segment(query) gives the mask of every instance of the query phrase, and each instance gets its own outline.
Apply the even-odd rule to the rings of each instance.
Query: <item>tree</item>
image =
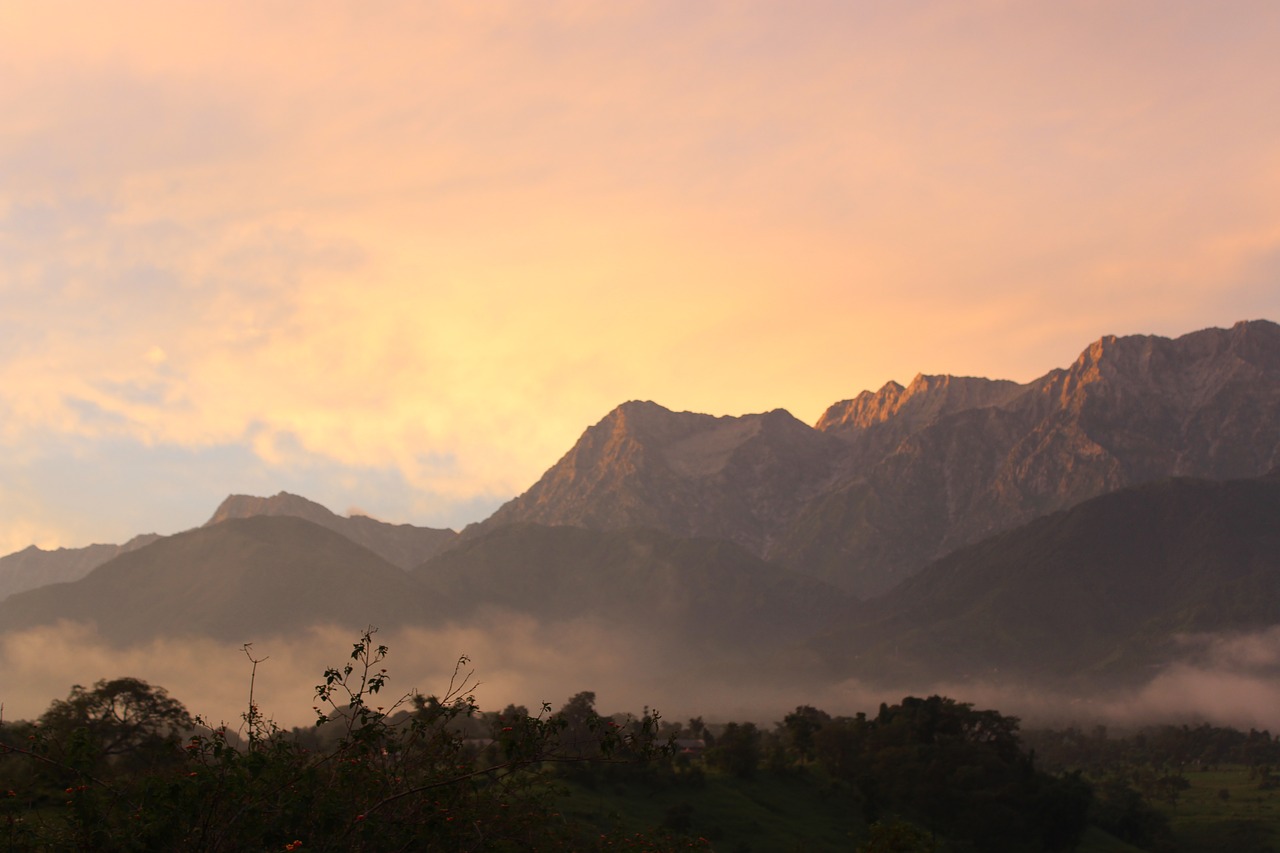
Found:
[[[1018,719],[938,696],[925,698],[907,697],[899,705],[882,705],[876,719],[833,720],[815,734],[815,753],[829,772],[855,786],[868,821],[895,814],[940,836],[969,844],[984,851],[1072,848],[1084,829],[1093,792],[1077,777],[1055,778],[1035,770],[1032,758],[1022,752],[1017,735]],[[895,834],[886,829],[886,839]]]
[[[596,694],[591,691],[583,691],[576,694],[557,712],[556,717],[563,727],[559,737],[561,752],[566,756],[585,757],[591,755],[598,755],[602,735],[601,728],[604,723],[596,712],[595,706]]]
[[[804,705],[797,707],[795,711],[784,718],[783,725],[791,746],[801,761],[812,761],[814,757],[814,736],[823,726],[831,722],[830,715],[811,706]]]
[[[831,721],[814,734],[814,754],[820,765],[834,777],[847,781],[856,781],[865,755],[865,742],[871,725],[862,712],[853,718],[840,717]],[[878,815],[868,814],[868,819],[874,820]]]
[[[756,726],[751,722],[740,724],[732,722],[726,725],[713,747],[709,747],[706,752],[706,759],[708,763],[741,778],[749,778],[754,775],[759,763],[761,751],[761,736]]]
[[[124,677],[111,680],[100,680],[90,689],[75,684],[66,700],[55,700],[39,720],[39,726],[52,746],[52,751],[68,764],[86,772],[131,770],[181,759],[181,738],[194,727],[194,720],[183,705],[162,689],[137,678]]]

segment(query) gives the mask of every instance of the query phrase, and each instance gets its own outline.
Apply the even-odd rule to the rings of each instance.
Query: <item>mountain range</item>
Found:
[[[1259,476],[1280,463],[1280,325],[1258,320],[1170,339],[1149,336],[1105,337],[1088,347],[1073,364],[1026,383],[948,376],[918,376],[905,388],[895,383],[832,405],[811,428],[782,411],[733,418],[671,412],[651,402],[626,402],[586,431],[578,443],[530,489],[463,533],[466,537],[517,521],[607,529],[651,525],[679,535],[727,538],[764,557],[864,596],[884,593],[934,559],[985,536],[1115,489],[1173,476],[1220,478]]]
[[[588,614],[609,624],[655,631],[709,659],[765,655],[819,677],[888,681],[1003,677],[1097,686],[1141,683],[1180,655],[1186,634],[1257,630],[1280,621],[1280,434],[1280,325],[1256,320],[1173,338],[1106,336],[1085,349],[1074,363],[1029,382],[923,375],[833,404],[812,427],[781,410],[730,418],[668,410],[653,402],[625,402],[592,426],[531,488],[462,533],[339,516],[300,496],[228,497],[205,526],[173,536],[56,552],[26,551],[0,559],[0,631],[70,619],[95,622],[104,637],[120,644],[186,632],[235,640],[325,622],[390,626],[491,619],[495,608],[550,622]]]

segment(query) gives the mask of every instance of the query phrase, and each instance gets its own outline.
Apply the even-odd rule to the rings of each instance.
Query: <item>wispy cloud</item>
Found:
[[[1101,333],[1177,333],[1280,312],[1275,259],[1280,251],[1280,118],[1274,110],[1276,7],[1244,1],[1226,11],[1194,3],[1061,6],[999,3],[807,4],[803,13],[774,4],[413,3],[404,6],[139,3],[84,8],[11,4],[0,12],[0,173],[0,443],[17,460],[65,437],[183,446],[197,453],[233,443],[258,454],[265,467],[395,468],[413,489],[467,506],[524,489],[592,422],[629,397],[724,414],[787,407],[810,421],[830,402],[922,370],[1028,378],[1067,361]],[[403,521],[413,508],[401,500],[369,509]]]
[[[1103,724],[1122,726],[1205,722],[1244,728],[1280,728],[1280,691],[1274,675],[1280,660],[1279,630],[1196,639],[1185,655],[1147,683],[1122,691],[1049,690],[1016,682],[865,684],[856,681],[832,682],[780,661],[773,668],[731,662],[710,649],[694,654],[661,637],[604,624],[587,616],[563,622],[544,622],[499,609],[489,609],[470,622],[378,633],[378,641],[389,646],[392,694],[444,692],[458,657],[466,655],[480,687],[475,692],[483,708],[498,709],[511,702],[536,709],[545,701],[557,707],[582,689],[597,692],[599,710],[637,712],[644,707],[657,708],[669,719],[751,720],[768,727],[802,703],[816,706],[834,715],[874,714],[880,703],[937,694],[1020,717],[1026,727]],[[8,675],[0,690],[6,720],[37,717],[53,699],[65,697],[71,686],[129,674],[164,687],[193,711],[216,720],[238,721],[246,704],[250,664],[239,645],[200,638],[166,638],[134,647],[114,648],[101,641],[90,626],[64,623],[0,635],[0,664]],[[344,659],[363,625],[318,626],[292,636],[246,637],[256,657],[268,659],[258,670],[255,688],[259,705],[284,726],[310,723],[313,690],[324,668]]]

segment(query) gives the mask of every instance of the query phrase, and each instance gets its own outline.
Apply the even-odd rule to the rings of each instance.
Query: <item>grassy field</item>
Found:
[[[568,819],[589,823],[603,833],[645,832],[664,827],[708,839],[718,853],[798,853],[802,851],[852,853],[866,838],[867,827],[853,801],[853,793],[814,770],[777,775],[762,771],[749,781],[709,771],[702,784],[659,787],[638,783],[598,782],[589,786],[569,781],[559,807]],[[1140,849],[1124,843],[1096,828],[1087,830],[1077,853],[1141,853]]]
[[[660,785],[640,779],[600,779],[587,784],[564,781],[560,809],[569,819],[590,824],[601,832],[631,833],[665,828],[709,840],[719,853],[790,853],[794,851],[853,851],[865,838],[866,826],[853,802],[852,792],[813,770],[776,775],[763,770],[750,780],[708,771],[701,782]],[[1263,790],[1245,767],[1186,772],[1190,787],[1181,793],[1176,806],[1164,802],[1157,807],[1169,818],[1175,853],[1280,853],[1280,788]],[[1077,853],[1139,853],[1139,848],[1123,843],[1097,828],[1087,830]]]
[[[707,840],[721,853],[756,853],[798,851],[852,851],[865,834],[865,825],[851,802],[851,793],[810,773],[776,775],[764,772],[749,780],[709,772],[702,782],[662,786],[648,784],[641,780],[605,780],[589,785],[569,781],[559,807],[568,819],[585,821],[603,832],[645,831],[664,827]]]
[[[1176,806],[1161,803],[1160,808],[1168,816],[1179,853],[1277,853],[1280,849],[1280,788],[1261,789],[1257,778],[1250,779],[1248,768],[1232,767],[1207,771],[1189,771],[1185,775],[1191,787],[1182,793]]]

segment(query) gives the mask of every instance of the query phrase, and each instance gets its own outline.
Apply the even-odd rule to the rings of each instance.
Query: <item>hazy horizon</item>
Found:
[[[813,705],[835,716],[874,715],[882,701],[893,705],[907,695],[939,695],[1022,718],[1024,728],[1105,725],[1123,728],[1151,724],[1211,724],[1280,731],[1280,690],[1273,675],[1280,662],[1280,628],[1225,636],[1188,638],[1197,649],[1140,687],[1102,693],[1047,689],[1020,683],[942,681],[866,684],[853,680],[824,681],[776,666],[762,668],[747,691],[735,671],[715,672],[716,666],[697,664],[695,650],[655,647],[653,636],[584,618],[544,624],[526,615],[495,612],[485,622],[379,632],[375,641],[389,645],[387,690],[378,698],[389,705],[411,691],[443,696],[460,656],[470,659],[460,672],[474,674],[475,696],[482,710],[500,710],[510,702],[537,712],[546,701],[556,710],[579,691],[593,691],[599,712],[640,714],[647,707],[676,723],[698,715],[713,723],[751,721],[768,728],[799,705]],[[0,663],[8,675],[3,720],[37,718],[53,700],[65,698],[73,685],[126,676],[147,680],[214,724],[225,722],[235,729],[247,704],[252,664],[240,645],[207,638],[162,638],[129,647],[112,647],[87,626],[63,623],[0,635]],[[254,637],[250,652],[260,661],[254,680],[255,700],[266,715],[284,727],[313,725],[314,688],[326,667],[343,663],[358,632],[323,624],[295,636]],[[649,652],[648,665],[638,668],[636,654],[642,648]]]

